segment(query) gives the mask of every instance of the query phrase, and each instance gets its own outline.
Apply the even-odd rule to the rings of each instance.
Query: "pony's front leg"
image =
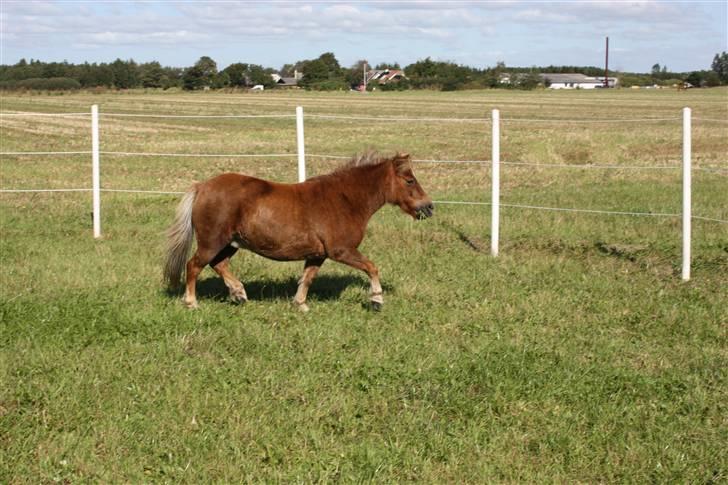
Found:
[[[307,293],[314,278],[325,260],[325,258],[313,259],[306,260],[303,274],[300,280],[296,294],[294,298],[294,302],[302,312],[307,312],[309,309],[306,303]]]
[[[370,280],[370,301],[374,310],[380,310],[383,304],[383,294],[380,282],[378,270],[372,261],[362,254],[355,248],[347,248],[345,249],[339,249],[333,252],[331,258],[338,262],[342,263],[363,271],[367,274]]]
[[[248,299],[244,286],[234,275],[229,268],[229,258],[214,265],[213,268],[222,278],[229,291],[230,297],[235,303],[245,303]]]

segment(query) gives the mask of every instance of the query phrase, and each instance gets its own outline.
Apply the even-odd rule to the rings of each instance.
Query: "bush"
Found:
[[[344,79],[331,79],[333,80],[328,80],[311,83],[304,87],[309,90],[321,91],[325,91],[344,90],[348,91],[350,88]]]
[[[411,84],[409,80],[405,79],[401,79],[401,80],[380,85],[372,84],[369,86],[374,86],[383,91],[402,91],[407,90],[411,88]]]
[[[0,82],[0,89],[5,90],[28,90],[51,91],[76,90],[81,88],[80,82],[74,79],[65,77],[56,77],[52,78],[33,78],[17,81],[8,81]]]

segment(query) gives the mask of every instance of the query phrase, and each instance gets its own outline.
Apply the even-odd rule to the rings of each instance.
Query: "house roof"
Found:
[[[367,82],[377,80],[383,83],[396,79],[398,77],[406,78],[403,70],[391,69],[387,69],[383,70],[371,70],[367,72],[366,76]]]
[[[593,84],[597,83],[602,84],[604,80],[599,80],[593,77],[590,77],[580,73],[544,73],[539,75],[552,83],[572,83]]]
[[[281,77],[277,82],[277,84],[287,86],[294,86],[298,84],[299,79],[298,79],[294,77]]]

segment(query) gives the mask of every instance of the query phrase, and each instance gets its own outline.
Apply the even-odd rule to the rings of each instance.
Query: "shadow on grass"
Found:
[[[322,301],[338,299],[349,286],[359,286],[368,290],[370,282],[365,277],[356,275],[318,275],[313,282],[309,291],[308,298]],[[298,280],[295,276],[284,280],[273,280],[269,279],[247,280],[243,282],[249,300],[262,301],[271,301],[292,300],[297,290]],[[224,301],[228,300],[228,290],[221,278],[215,276],[199,280],[197,284],[197,298],[202,299]],[[183,289],[178,290],[167,290],[166,294],[171,297],[177,297],[183,293]],[[392,286],[383,284],[384,291],[392,291]]]

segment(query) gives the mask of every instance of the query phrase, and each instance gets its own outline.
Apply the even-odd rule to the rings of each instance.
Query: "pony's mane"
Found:
[[[369,149],[362,153],[354,155],[351,160],[334,170],[334,173],[355,167],[375,165],[388,159],[381,155],[377,150]]]
[[[375,150],[368,150],[360,154],[354,155],[350,160],[339,166],[329,173],[320,175],[307,179],[309,181],[328,178],[332,176],[339,176],[353,168],[360,167],[377,165],[378,164],[388,160],[388,158],[383,156]]]

